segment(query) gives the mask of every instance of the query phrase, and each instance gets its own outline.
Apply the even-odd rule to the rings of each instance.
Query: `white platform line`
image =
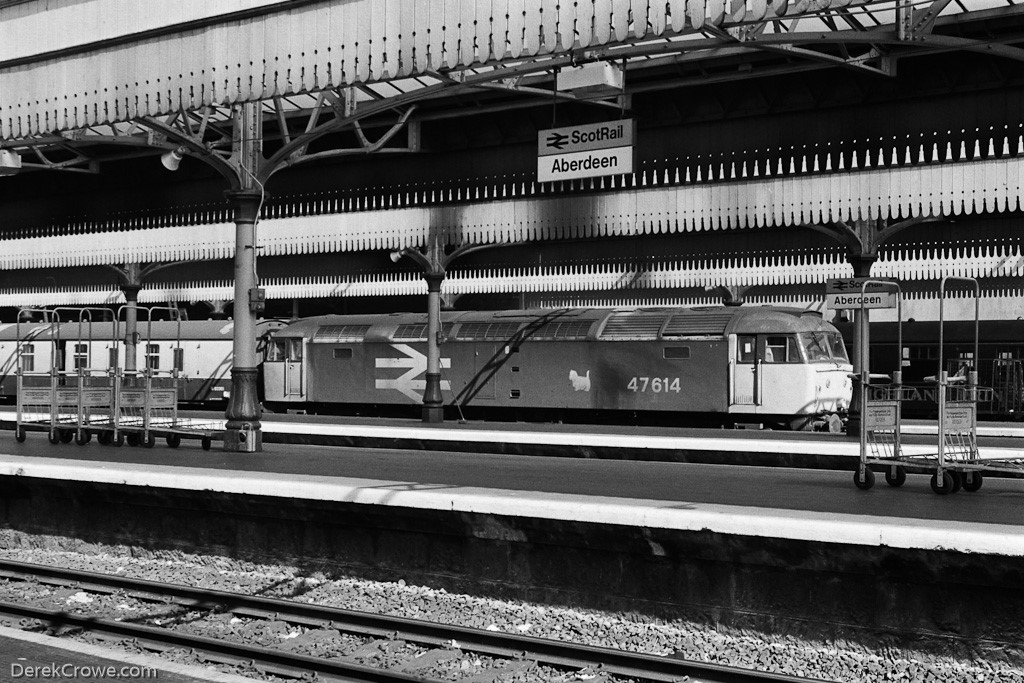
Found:
[[[973,553],[1024,556],[1024,529],[1005,525],[786,510],[680,501],[647,500],[567,494],[531,492],[368,479],[245,472],[182,467],[170,469],[154,465],[75,461],[0,455],[0,474],[50,479],[215,492],[437,510],[688,531],[708,531],[724,534],[870,546],[918,549],[938,549]]]

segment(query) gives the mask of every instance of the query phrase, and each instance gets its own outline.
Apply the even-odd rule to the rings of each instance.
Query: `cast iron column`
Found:
[[[234,218],[236,225],[236,250],[234,262],[233,352],[232,387],[226,414],[227,421],[224,439],[224,450],[238,452],[262,451],[261,408],[258,400],[255,316],[250,307],[250,291],[256,287],[254,230],[262,194],[256,189],[228,191],[227,196],[234,206]]]
[[[429,271],[424,274],[428,288],[427,365],[422,417],[424,422],[438,423],[443,421],[443,399],[441,391],[440,366],[440,351],[439,344],[441,328],[440,317],[440,291],[445,275],[443,268],[438,272]]]
[[[865,308],[862,312],[859,308],[854,310],[855,319],[854,328],[852,366],[855,374],[869,371],[869,329],[870,309]],[[854,380],[847,432],[849,434],[859,434],[861,414],[861,386],[859,381]],[[855,277],[869,277],[872,264],[877,260],[875,256],[862,255],[857,257],[851,257],[850,261],[853,268]]]
[[[126,373],[134,373],[137,369],[138,321],[138,294],[142,287],[138,284],[125,284],[120,287],[126,299],[125,318],[126,330],[124,342],[125,346],[125,354],[124,369]]]

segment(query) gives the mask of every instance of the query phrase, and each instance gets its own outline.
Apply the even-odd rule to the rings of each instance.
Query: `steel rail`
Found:
[[[176,647],[186,648],[202,653],[208,661],[237,665],[251,665],[267,673],[293,678],[302,678],[312,673],[348,681],[373,683],[410,682],[422,683],[434,680],[395,671],[351,663],[336,659],[322,659],[275,649],[232,643],[208,637],[185,634],[168,629],[81,615],[0,601],[0,615],[25,619],[33,619],[48,623],[53,628],[79,628],[87,632],[118,636],[131,639],[137,644],[150,651],[160,651]]]
[[[0,560],[0,579],[37,581],[103,592],[123,591],[135,599],[161,601],[169,597],[182,606],[226,612],[249,618],[271,618],[308,627],[328,627],[352,634],[398,638],[423,645],[442,647],[455,645],[462,650],[495,657],[526,659],[558,668],[598,668],[608,674],[646,681],[669,682],[685,680],[695,683],[825,683],[816,679],[692,661],[538,638],[309,604],[282,599],[266,598],[82,571]],[[84,619],[89,628],[100,620]],[[0,602],[0,611],[6,611],[7,605]],[[123,622],[111,622],[121,627]]]

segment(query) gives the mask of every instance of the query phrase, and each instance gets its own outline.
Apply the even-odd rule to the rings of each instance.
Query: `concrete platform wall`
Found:
[[[399,580],[465,593],[612,610],[815,637],[857,639],[1024,662],[1024,559],[943,551],[908,550],[609,525],[347,503],[338,503],[9,477],[1,477],[0,548],[34,543],[72,549],[100,546],[128,546],[152,550],[197,552],[265,563],[282,562],[305,569],[384,580]]]

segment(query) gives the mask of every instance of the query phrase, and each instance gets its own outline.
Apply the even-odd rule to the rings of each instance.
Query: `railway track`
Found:
[[[545,667],[563,672],[586,671],[599,674],[604,681],[716,683],[810,683],[811,679],[602,648],[505,633],[468,628],[276,599],[0,560],[0,579],[71,588],[88,593],[115,594],[140,601],[179,606],[191,611],[212,614],[230,614],[239,619],[274,620],[309,629],[327,628],[366,640],[374,648],[380,643],[411,643],[426,649],[427,662],[456,652],[510,661],[513,669]],[[151,652],[186,647],[210,663],[243,664],[277,676],[299,679],[316,675],[326,679],[357,681],[435,681],[407,671],[368,666],[352,661],[351,657],[325,659],[269,647],[233,643],[162,627],[9,602],[0,602],[0,617],[39,621],[53,629],[78,629],[102,636],[129,639]],[[495,668],[495,675],[509,672],[509,668]]]

